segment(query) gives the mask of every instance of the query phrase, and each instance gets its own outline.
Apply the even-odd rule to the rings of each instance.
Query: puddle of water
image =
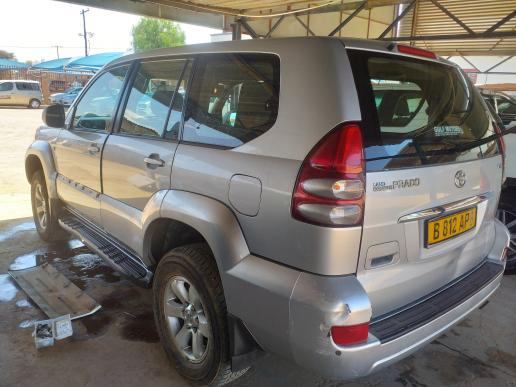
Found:
[[[96,255],[90,253],[88,254],[82,254],[76,255],[72,257],[72,264],[77,267],[81,270],[90,270],[95,268],[99,266],[99,265],[103,265],[103,260]]]
[[[128,315],[126,321],[122,327],[122,335],[125,339],[133,341],[142,341],[152,343],[159,342],[159,336],[155,326],[154,317],[152,312],[145,312],[138,314],[134,315],[134,317]]]
[[[23,320],[19,325],[20,328],[24,329],[33,327],[37,320]]]
[[[35,230],[35,226],[33,221],[27,221],[16,226],[12,227],[7,230],[0,232],[0,242],[2,242],[10,238],[19,232]]]
[[[71,249],[75,249],[79,248],[84,247],[86,246],[78,239],[73,239],[68,241],[68,247]]]
[[[16,295],[18,290],[15,285],[9,274],[0,274],[0,301],[3,302],[8,302],[14,299]]]
[[[41,255],[39,254],[30,253],[30,254],[23,255],[16,258],[11,264],[9,268],[9,270],[21,270],[37,266],[41,263]]]
[[[23,300],[19,300],[16,302],[16,306],[22,308],[32,308],[32,304],[27,300],[25,299],[21,299]]]

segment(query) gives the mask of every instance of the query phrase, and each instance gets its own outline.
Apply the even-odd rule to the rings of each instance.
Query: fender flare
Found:
[[[44,141],[37,140],[32,143],[26,152],[25,159],[25,166],[26,178],[30,184],[32,177],[29,172],[30,170],[29,166],[31,161],[37,158],[42,166],[49,196],[52,199],[58,199],[56,184],[57,173],[54,161],[53,154],[50,144]]]
[[[166,193],[161,205],[160,217],[179,221],[190,226],[199,232],[207,242],[213,252],[223,283],[226,272],[244,258],[250,254],[249,250],[240,226],[233,212],[224,204],[214,199],[202,195],[184,191],[171,190]]]

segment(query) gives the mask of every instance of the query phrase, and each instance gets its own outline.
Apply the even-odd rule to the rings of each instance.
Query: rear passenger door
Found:
[[[32,89],[32,85],[30,83],[22,82],[15,82],[15,87],[17,91],[15,94],[14,103],[17,105],[24,105],[22,106],[28,105],[31,98],[34,93]]]
[[[125,96],[125,102],[119,112],[116,129],[109,137],[104,148],[102,165],[103,193],[101,210],[103,226],[108,232],[130,246],[134,244],[127,238],[137,235],[132,229],[125,229],[139,222],[142,211],[155,193],[161,190],[169,189],[172,164],[177,146],[180,127],[182,122],[183,100],[192,65],[191,59],[178,59],[143,61],[134,72]],[[120,221],[131,217],[132,222]]]
[[[112,125],[113,120],[124,86],[125,79],[131,65],[124,65],[107,70],[94,80],[75,106],[68,127],[61,131],[59,137],[54,146],[54,152],[58,174],[57,187],[59,196],[67,205],[95,223],[100,224],[100,194],[102,190],[100,175],[101,152]]]

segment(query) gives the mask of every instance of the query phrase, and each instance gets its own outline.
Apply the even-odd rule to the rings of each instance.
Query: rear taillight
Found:
[[[331,327],[331,336],[335,344],[343,346],[346,345],[352,345],[366,342],[368,337],[368,333],[369,323],[363,323],[363,324],[348,326],[335,326]]]
[[[502,131],[501,129],[496,122],[493,122],[494,131],[499,135],[498,140],[499,138],[500,151],[502,155],[502,182],[503,184],[506,180],[506,164],[505,166],[506,160],[506,146]]]
[[[292,216],[299,220],[317,225],[339,227],[360,225],[363,217],[365,180],[362,133],[359,125],[355,123],[348,123],[339,126],[333,130],[320,141],[305,159],[300,170],[294,191],[292,205]]]

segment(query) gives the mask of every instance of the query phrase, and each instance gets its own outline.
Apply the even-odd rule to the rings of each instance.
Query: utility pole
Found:
[[[60,59],[59,51],[59,47],[61,46],[57,45],[53,47],[57,48],[56,49],[57,55],[57,59]]]
[[[88,56],[88,42],[86,28],[85,13],[89,11],[89,9],[82,9],[80,12],[81,15],[82,13],[83,21],[83,32],[84,42],[85,56]]]

